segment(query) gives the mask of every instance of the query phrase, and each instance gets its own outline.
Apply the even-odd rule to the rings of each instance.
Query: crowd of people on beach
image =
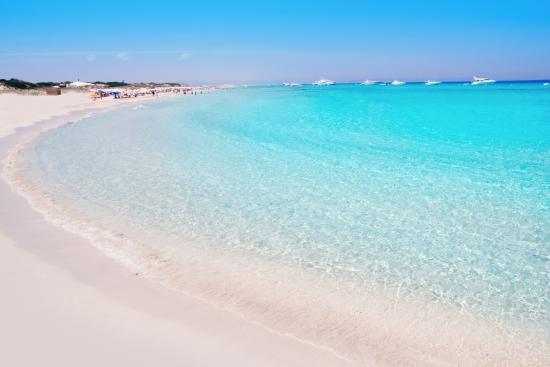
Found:
[[[157,87],[153,88],[125,89],[91,89],[91,99],[101,99],[107,97],[112,97],[116,99],[125,98],[135,98],[143,96],[150,96],[154,97],[163,94],[172,94],[176,95],[181,94],[186,95],[188,94],[193,95],[202,94],[206,91],[210,91],[219,88],[213,87]]]

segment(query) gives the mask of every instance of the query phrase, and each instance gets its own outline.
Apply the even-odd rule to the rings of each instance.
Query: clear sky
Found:
[[[84,80],[169,81],[197,83],[262,83],[292,81],[307,82],[323,77],[342,82],[360,81],[366,78],[380,80],[424,80],[429,78],[447,80],[465,80],[477,75],[500,79],[550,79],[550,0],[400,0],[359,0],[305,1],[269,0],[245,1],[183,0],[177,1],[155,0],[140,1],[112,0],[63,0],[0,0],[0,78],[13,77],[33,81]]]

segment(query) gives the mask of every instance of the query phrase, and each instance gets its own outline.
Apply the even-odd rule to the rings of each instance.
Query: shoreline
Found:
[[[0,314],[1,323],[6,326],[0,334],[0,342],[9,351],[0,358],[7,365],[54,365],[97,365],[101,363],[143,365],[179,365],[182,361],[211,365],[231,365],[300,366],[306,364],[324,366],[354,366],[330,352],[289,336],[284,336],[248,321],[233,313],[214,307],[192,297],[163,287],[133,274],[126,268],[113,261],[82,237],[68,232],[50,223],[30,207],[28,202],[12,190],[2,177],[0,184],[0,197],[3,203],[0,222],[0,246],[4,283],[2,287],[7,309]],[[5,154],[32,132],[37,135],[47,129],[74,121],[91,113],[100,113],[123,104],[98,109],[76,109],[69,113],[62,111],[56,115],[47,115],[10,135],[0,138],[0,155],[2,159],[2,172]],[[145,102],[151,99],[136,99],[127,102]],[[103,349],[106,353],[95,354],[97,348]],[[82,361],[82,355],[89,355],[88,360]],[[21,353],[29,349],[37,353]]]
[[[367,343],[361,347],[363,352],[370,352],[372,358],[369,358],[368,365],[400,365],[400,363],[408,363],[414,361],[419,362],[423,365],[444,365],[456,362],[456,357],[450,357],[457,352],[470,353],[469,357],[464,360],[465,365],[475,365],[475,361],[479,362],[492,363],[500,360],[502,363],[513,363],[511,356],[512,352],[507,352],[508,357],[499,356],[499,352],[503,351],[502,345],[497,347],[498,343],[494,344],[495,349],[486,346],[482,347],[481,335],[470,335],[478,341],[476,342],[471,340],[463,339],[460,345],[453,345],[453,343],[446,344],[445,341],[433,339],[437,335],[436,331],[430,338],[430,333],[418,336],[425,340],[421,343],[418,343],[419,340],[409,340],[408,337],[412,336],[408,331],[405,323],[406,319],[400,320],[394,320],[382,317],[387,311],[380,307],[384,302],[371,301],[372,310],[368,310],[370,318],[369,322],[360,322],[365,320],[354,319],[353,312],[353,307],[347,310],[346,304],[342,305],[338,300],[332,304],[328,302],[325,304],[330,305],[335,309],[338,309],[345,313],[348,322],[357,322],[357,325],[368,326],[362,330],[358,331],[355,336],[365,336],[366,340],[370,339],[371,343]],[[54,119],[42,124],[38,124],[31,128],[25,133],[21,131],[20,138],[25,137],[31,140],[46,130],[63,124],[72,122],[79,117],[86,117],[87,111],[82,111],[62,118],[58,121]],[[255,325],[266,331],[274,333],[279,336],[284,335],[275,330],[287,330],[287,328],[270,328],[274,324],[269,322],[269,315],[266,315],[267,322],[261,322],[257,325],[255,321],[262,318],[260,317],[253,318],[254,321],[248,321],[248,317],[241,316],[236,312],[222,310],[221,307],[212,306],[212,302],[207,302],[197,301],[197,296],[196,292],[191,292],[191,298],[200,303],[208,304],[208,306],[217,309],[221,312],[227,312],[247,323]],[[442,326],[449,326],[444,321],[449,319],[436,317],[432,320],[422,319],[418,320],[414,318],[420,316],[412,308],[408,310],[405,305],[404,307],[398,307],[403,311],[411,311],[409,315],[409,323],[411,319],[417,322],[433,331],[437,330],[438,323]],[[206,289],[221,288],[217,283],[224,285],[224,279],[214,276],[222,274],[216,274],[215,270],[212,266],[203,268],[194,268],[196,274],[199,271],[204,271],[209,275],[215,275],[209,279],[205,279],[201,285],[211,285],[211,287],[203,287]],[[306,335],[302,335],[291,328],[290,328],[292,335],[298,335],[298,337],[290,336],[286,336],[291,339],[297,341],[301,344],[307,345],[323,352],[327,352],[328,349],[306,340],[312,340],[319,341]],[[468,330],[460,324],[460,320],[458,318],[450,320],[457,332],[456,337],[464,338],[468,334]],[[267,305],[280,303],[282,299],[278,299],[274,296],[272,299],[276,302],[261,302],[267,300],[264,293],[262,297],[258,297],[257,304],[251,305],[261,309]],[[450,354],[445,356],[446,352],[437,353],[433,353],[433,346],[439,344],[449,348],[445,351]],[[107,257],[117,257],[110,254],[105,254],[105,249],[100,245],[89,246],[91,241],[86,241],[89,247],[100,248],[100,256]],[[178,289],[178,283],[173,286],[167,286],[166,291],[180,294],[183,289]],[[337,322],[327,322],[324,326],[332,330],[338,330],[338,326],[342,325]],[[379,346],[382,348],[369,348],[377,345],[371,342],[374,340],[386,340],[386,338],[390,338]],[[163,285],[154,284],[158,282],[153,275],[153,282],[147,282],[163,288],[167,282],[158,281]],[[299,301],[295,305],[293,301],[290,306],[289,310],[299,311]],[[254,293],[254,289],[245,289],[249,296],[255,294],[262,296],[260,292]],[[303,323],[311,322],[314,316],[304,315],[306,320]],[[355,338],[349,341],[353,344],[360,340],[363,341],[363,338]],[[485,336],[491,337],[490,328],[485,331]],[[480,357],[486,352],[492,352],[487,354],[487,359]],[[411,357],[413,354],[417,357],[409,361],[406,356]],[[389,329],[384,332],[377,332],[377,329],[385,329]],[[474,358],[470,359],[474,351],[478,359]],[[82,232],[77,229],[69,232],[78,233]],[[186,273],[189,276],[193,274],[192,269]],[[159,262],[167,259],[159,257]],[[256,301],[253,297],[248,297],[249,300]],[[369,331],[370,336],[366,337],[366,331]],[[20,141],[20,144],[25,144],[27,141]],[[167,288],[173,288],[177,291],[171,291]],[[223,302],[214,302],[214,304],[223,304]],[[333,345],[329,343],[320,343],[324,345]],[[428,346],[431,344],[432,353],[429,352],[430,348]],[[202,298],[199,291],[198,298]],[[123,267],[128,272],[132,272],[126,268]],[[27,203],[31,198],[26,198]],[[340,352],[343,348],[337,348]],[[340,359],[338,363],[344,363]],[[334,356],[333,352],[328,353]],[[535,364],[524,364],[527,365],[537,365]],[[37,208],[42,208],[39,204]],[[436,358],[444,356],[442,359]],[[43,209],[43,215],[46,215]],[[346,337],[345,334],[340,337]],[[464,347],[463,351],[460,347]],[[2,162],[5,163],[5,158]],[[305,340],[301,339],[303,336]],[[346,349],[344,344],[344,351]],[[364,359],[362,362],[366,363]],[[62,224],[61,222],[56,224]],[[220,266],[224,264],[220,263]],[[330,317],[330,314],[326,315]]]

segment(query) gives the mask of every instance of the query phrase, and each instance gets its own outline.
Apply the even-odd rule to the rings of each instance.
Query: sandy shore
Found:
[[[17,128],[29,126],[40,120],[51,118],[53,116],[66,114],[72,111],[76,111],[84,109],[98,109],[125,103],[131,102],[136,100],[117,100],[109,98],[99,101],[95,101],[91,99],[88,93],[74,92],[70,92],[57,96],[35,95],[29,95],[10,93],[4,93],[0,94],[0,138],[14,133]]]
[[[135,275],[106,257],[82,238],[53,226],[30,208],[26,201],[11,190],[4,181],[0,181],[0,290],[2,297],[0,312],[0,346],[0,365],[5,366],[217,366],[347,366],[354,365],[329,352],[288,336],[280,335],[247,321],[235,314],[213,307],[191,297],[168,290]],[[31,132],[49,122],[42,121],[56,116],[56,123],[73,120],[84,114],[144,99],[91,101],[87,94],[69,93],[61,96],[28,96],[0,94],[0,161],[6,156],[7,151]]]

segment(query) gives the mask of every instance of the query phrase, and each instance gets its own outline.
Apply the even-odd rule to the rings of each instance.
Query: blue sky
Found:
[[[309,1],[214,1],[208,0],[180,1],[148,0],[42,1],[0,0],[0,78],[13,77],[34,81],[57,80],[89,80],[170,81],[197,83],[262,83],[292,81],[306,82],[323,77],[342,82],[360,81],[366,78],[380,80],[424,80],[430,78],[446,80],[464,80],[479,75],[500,79],[550,79],[550,0],[499,1],[488,0],[436,1],[357,0]]]

